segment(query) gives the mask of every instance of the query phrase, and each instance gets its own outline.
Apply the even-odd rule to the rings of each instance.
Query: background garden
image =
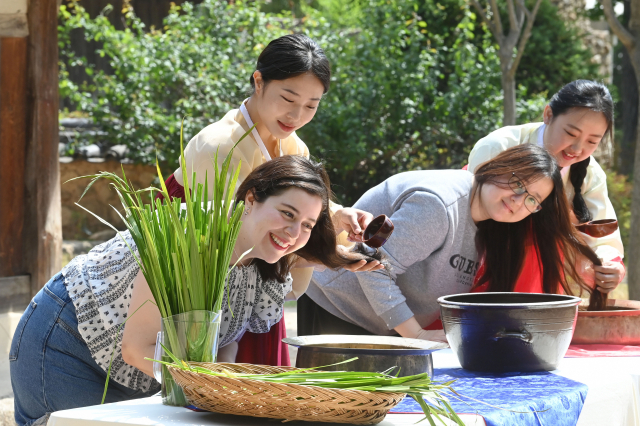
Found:
[[[298,132],[316,158],[326,161],[339,200],[349,205],[367,189],[395,173],[413,169],[458,168],[466,164],[468,153],[477,140],[502,125],[501,71],[495,41],[470,4],[463,0],[278,0],[253,2],[208,0],[172,5],[161,26],[146,26],[136,14],[136,3],[117,3],[97,13],[85,10],[80,2],[63,2],[59,22],[61,117],[88,117],[97,129],[67,143],[64,154],[72,155],[91,142],[100,146],[122,144],[128,148],[127,159],[137,163],[154,163],[157,155],[165,172],[171,173],[178,162],[180,120],[187,115],[185,134],[187,139],[237,105],[250,94],[249,78],[261,49],[272,39],[289,32],[305,32],[324,48],[332,64],[332,88],[322,101],[315,119]],[[592,61],[594,54],[583,42],[583,28],[562,16],[551,0],[542,0],[528,44],[517,72],[517,122],[539,121],[547,98],[567,82],[579,78],[604,80],[600,66]],[[630,185],[619,155],[623,132],[618,129],[609,168],[609,187],[626,243],[630,214]],[[616,101],[620,101],[620,64],[614,71],[614,84],[609,85]],[[578,10],[581,19],[597,17],[600,10]],[[77,48],[79,36],[89,43],[92,52]],[[613,58],[623,57],[619,46]]]

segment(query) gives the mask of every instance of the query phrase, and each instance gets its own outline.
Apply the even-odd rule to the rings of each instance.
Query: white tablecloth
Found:
[[[155,396],[137,400],[56,412],[51,415],[47,426],[121,426],[125,425],[134,426],[146,425],[161,426],[184,426],[188,425],[201,426],[239,426],[276,425],[283,424],[276,420],[241,416],[225,415],[213,413],[193,412],[184,408],[163,406],[159,396]],[[378,426],[407,426],[414,425],[425,416],[418,414],[389,414]],[[468,415],[464,419],[466,425],[485,426],[484,420],[479,416]],[[327,423],[303,422],[296,422],[297,425],[330,425]]]
[[[589,387],[587,397],[578,422],[578,426],[640,426],[640,358],[629,357],[617,358],[565,358],[554,373],[585,384]],[[145,425],[162,426],[177,425],[224,426],[278,424],[278,421],[237,416],[193,412],[183,408],[163,406],[160,397],[152,397],[137,400],[56,412],[51,415],[47,426],[116,426],[129,425],[134,426]],[[379,426],[394,426],[413,425],[424,417],[419,414],[389,414]],[[434,353],[434,367],[439,368],[455,368],[460,366],[456,357],[449,349]],[[485,426],[485,422],[480,416],[472,415],[461,416],[467,425]],[[311,425],[316,423],[305,422],[298,424]]]
[[[640,357],[609,357],[607,358],[564,358],[561,362],[558,369],[551,372],[578,382],[586,384],[589,389],[577,426],[640,426]],[[452,368],[461,367],[457,358],[451,349],[434,352],[434,367],[439,368]]]

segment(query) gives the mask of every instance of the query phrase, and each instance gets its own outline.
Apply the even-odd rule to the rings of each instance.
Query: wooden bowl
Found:
[[[386,242],[393,232],[394,226],[391,220],[385,215],[380,215],[370,222],[364,231],[363,236],[364,243],[371,248],[379,248]]]
[[[608,299],[607,304],[608,310],[598,311],[582,311],[588,305],[585,301],[580,304],[576,325],[571,343],[574,344],[601,344],[624,345],[640,345],[640,301]]]
[[[603,219],[587,222],[582,224],[576,225],[576,229],[577,229],[581,232],[596,238],[605,237],[603,236],[610,235],[618,229],[618,224],[617,220],[613,219]]]

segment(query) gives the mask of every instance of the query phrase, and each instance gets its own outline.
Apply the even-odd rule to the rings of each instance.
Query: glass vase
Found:
[[[178,314],[162,319],[161,332],[157,339],[179,360],[201,362],[216,362],[221,313],[201,310]],[[154,374],[159,368],[160,372],[161,391],[163,404],[175,406],[186,406],[188,402],[181,388],[173,379],[166,366],[160,366],[155,362],[154,367]],[[160,356],[163,361],[172,362],[172,360],[164,350],[158,349],[160,345],[156,344],[156,356]]]

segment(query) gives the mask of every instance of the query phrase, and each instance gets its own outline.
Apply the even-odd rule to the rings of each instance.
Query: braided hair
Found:
[[[604,140],[608,135],[608,140],[612,140],[613,126],[613,100],[607,87],[601,83],[588,80],[576,80],[562,87],[552,98],[549,104],[554,117],[561,115],[574,108],[586,108],[592,111],[603,113],[607,123],[607,129]],[[587,207],[581,192],[584,181],[590,161],[590,156],[584,160],[570,165],[570,181],[574,188],[573,211],[580,223],[591,221],[592,216]]]

